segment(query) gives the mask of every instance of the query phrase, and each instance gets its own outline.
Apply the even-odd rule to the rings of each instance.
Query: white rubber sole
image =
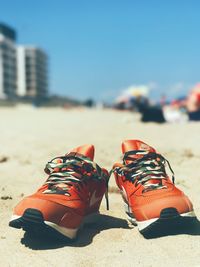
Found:
[[[99,213],[94,213],[85,217],[82,222],[80,226],[80,227],[72,229],[73,228],[69,228],[61,226],[60,226],[52,222],[48,221],[43,221],[46,225],[52,228],[64,236],[72,240],[76,238],[78,230],[86,223],[93,223],[97,221],[99,216],[98,217]],[[13,215],[12,216],[9,222],[12,223],[12,222],[17,220],[21,218],[23,218],[23,216]]]
[[[141,231],[148,227],[153,223],[160,219],[161,218],[154,218],[152,219],[151,219],[143,221],[137,221],[137,225],[140,232]],[[190,212],[179,214],[179,216],[183,217],[187,218],[186,217],[190,218],[194,217],[193,218],[197,216],[195,215],[194,211],[190,211]]]
[[[161,218],[153,218],[148,220],[142,221],[137,221],[128,204],[124,202],[124,208],[128,219],[133,225],[138,226],[138,230],[141,231],[145,230],[145,228],[147,228],[152,224],[160,219]],[[196,216],[194,211],[190,211],[190,212],[179,214],[180,217],[187,218],[195,218]]]
[[[71,239],[75,239],[78,231],[80,228],[84,226],[84,224],[89,223],[93,223],[97,221],[99,213],[94,213],[85,217],[79,228],[72,229],[70,228],[62,227],[54,223],[48,221],[44,221],[45,224],[51,227],[63,235]]]

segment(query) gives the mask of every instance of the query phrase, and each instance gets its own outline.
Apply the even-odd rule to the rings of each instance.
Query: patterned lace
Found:
[[[162,184],[162,180],[168,178],[165,168],[167,164],[172,174],[172,178],[173,184],[175,179],[174,177],[174,173],[172,169],[168,160],[167,160],[161,155],[154,152],[150,152],[145,150],[135,150],[133,151],[125,152],[123,160],[124,166],[115,168],[116,172],[122,175],[128,180],[132,182],[137,186],[138,184],[142,184],[144,187],[143,193],[151,190],[168,188]],[[129,164],[124,163],[128,160],[133,161]],[[133,156],[139,156],[141,157],[134,158]]]

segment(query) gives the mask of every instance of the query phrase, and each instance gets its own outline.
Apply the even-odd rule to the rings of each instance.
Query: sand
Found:
[[[84,266],[153,266],[200,266],[200,229],[193,231],[188,230],[188,234],[184,233],[151,239],[146,239],[138,232],[137,227],[132,227],[127,223],[123,208],[121,197],[117,192],[113,176],[111,177],[110,184],[110,210],[106,211],[105,201],[102,202],[101,209],[102,215],[96,224],[88,224],[80,232],[77,241],[70,245],[42,240],[32,239],[22,231],[8,227],[8,223],[14,206],[26,195],[32,193],[43,183],[46,176],[43,171],[46,162],[55,156],[63,154],[72,148],[87,143],[95,144],[96,152],[95,161],[101,166],[111,169],[113,163],[120,160],[121,155],[120,146],[123,139],[140,139],[157,148],[164,156],[168,158],[176,174],[176,183],[192,200],[197,217],[200,218],[200,145],[199,141],[200,123],[165,124],[161,125],[152,123],[146,124],[140,123],[137,116],[127,112],[123,112],[80,109],[76,110],[50,109],[37,109],[27,106],[20,106],[15,108],[0,108],[0,138],[1,142],[0,161],[0,266],[4,267],[25,266]]]

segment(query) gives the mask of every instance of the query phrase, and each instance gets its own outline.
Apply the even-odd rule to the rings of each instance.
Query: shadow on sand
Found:
[[[39,236],[34,236],[27,232],[25,233],[23,238],[21,239],[21,243],[30,248],[34,250],[41,250],[61,248],[66,246],[71,247],[83,247],[88,245],[92,243],[93,237],[101,232],[101,231],[114,228],[133,229],[128,224],[126,220],[106,215],[100,214],[96,223],[90,223],[84,224],[84,227],[80,229],[76,239],[73,241],[61,241],[53,239],[49,237]],[[166,236],[187,234],[188,235],[200,235],[200,221],[197,219],[182,219],[180,220],[176,218],[173,220],[162,222],[162,221],[155,224],[151,229],[147,231],[142,233],[146,239],[152,239]]]
[[[104,230],[115,228],[119,228],[130,229],[126,220],[106,215],[99,214],[98,217],[99,215],[97,222],[84,224],[83,228],[81,228],[78,234],[76,239],[73,241],[61,241],[50,238],[51,237],[37,236],[37,237],[32,235],[28,232],[25,232],[24,236],[21,240],[21,243],[30,248],[34,250],[39,250],[54,249],[63,247],[67,246],[72,247],[83,247],[88,245],[92,243],[93,237],[99,233]]]
[[[156,224],[150,227],[152,228],[142,233],[145,238],[147,239],[151,239],[172,235],[179,235],[183,234],[192,235],[200,235],[200,221],[196,218],[186,218],[181,217],[172,219],[168,220],[162,221],[162,219],[161,219],[155,223]]]

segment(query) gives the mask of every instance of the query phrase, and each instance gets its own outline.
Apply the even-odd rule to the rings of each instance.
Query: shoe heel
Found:
[[[132,224],[136,226],[137,224],[137,222],[128,204],[129,203],[124,202],[124,206],[125,212],[127,216],[127,218]]]

